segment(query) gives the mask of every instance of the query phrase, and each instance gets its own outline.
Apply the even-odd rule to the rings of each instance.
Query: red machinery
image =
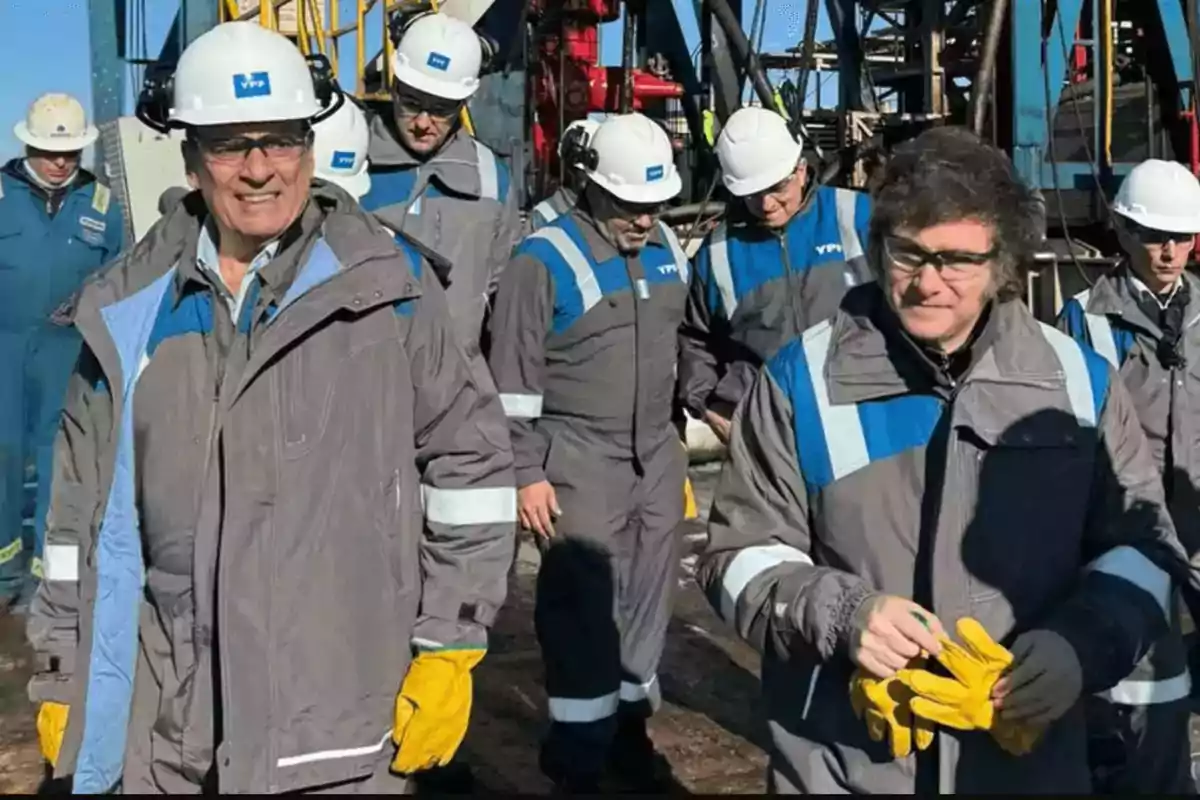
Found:
[[[534,183],[540,196],[546,196],[553,191],[559,180],[557,148],[562,128],[592,112],[622,112],[622,92],[626,67],[604,67],[599,65],[598,25],[620,19],[623,0],[531,0],[530,19],[536,32],[529,74],[531,98]],[[628,110],[642,110],[646,101],[680,97],[684,91],[680,84],[663,80],[640,69],[630,69],[631,84]],[[632,37],[627,35],[624,64],[630,66]]]

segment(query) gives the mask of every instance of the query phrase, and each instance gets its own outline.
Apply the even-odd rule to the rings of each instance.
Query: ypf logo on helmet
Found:
[[[218,125],[294,121],[319,122],[336,112],[346,100],[335,82],[329,60],[322,54],[304,56],[288,38],[250,21],[237,21],[220,24],[197,38],[185,49],[176,65],[159,64],[146,71],[135,114],[144,124],[164,134],[172,129]]]
[[[233,75],[234,95],[240,99],[246,99],[260,97],[269,97],[271,93],[271,82],[269,72],[259,71],[247,74],[241,73]]]

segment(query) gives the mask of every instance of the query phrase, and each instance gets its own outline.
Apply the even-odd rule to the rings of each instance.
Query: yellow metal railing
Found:
[[[344,3],[339,0],[259,0],[255,3],[239,3],[235,0],[219,0],[219,21],[256,20],[262,25],[294,38],[303,54],[321,53],[328,58],[339,81],[345,88],[347,84],[340,71],[340,40],[352,34],[355,40],[355,55],[354,96],[366,100],[388,100],[394,50],[389,31],[388,18],[394,12],[423,5],[417,0],[355,0],[352,20],[342,23]],[[381,90],[371,93],[366,91],[366,75],[368,62],[366,29],[371,15],[377,8],[382,38]],[[280,10],[289,5],[294,13],[295,29],[281,30]],[[463,127],[473,136],[475,130],[466,106],[461,111]],[[438,0],[428,0],[434,12],[438,9]]]

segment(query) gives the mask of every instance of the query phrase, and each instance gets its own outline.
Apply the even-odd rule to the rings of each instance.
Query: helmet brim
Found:
[[[777,160],[773,168],[758,174],[741,179],[732,178],[728,173],[722,170],[722,180],[727,190],[736,197],[747,197],[770,188],[786,178],[795,171],[803,152],[801,147],[798,143],[793,152],[783,154]]]
[[[1114,205],[1113,212],[1147,228],[1171,233],[1188,234],[1200,234],[1200,216],[1193,216],[1189,217],[1155,214],[1124,208],[1118,205]]]
[[[70,137],[57,137],[46,139],[40,138],[31,133],[25,121],[19,121],[14,127],[14,134],[19,141],[32,148],[46,152],[67,153],[80,151],[95,143],[99,135],[98,129],[91,125],[86,126],[85,131],[82,135]]]
[[[662,181],[651,184],[620,184],[612,182],[596,172],[587,172],[587,178],[621,201],[638,204],[665,203],[675,198],[682,189],[682,181],[677,170],[668,175]]]
[[[437,80],[413,68],[407,64],[400,63],[398,59],[393,59],[393,77],[399,83],[430,95],[444,99],[458,101],[466,100],[475,94],[479,86],[478,78],[472,84],[468,84]]]

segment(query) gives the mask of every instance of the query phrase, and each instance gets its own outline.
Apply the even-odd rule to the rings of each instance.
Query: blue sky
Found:
[[[0,29],[5,35],[5,46],[0,49],[0,73],[5,79],[0,82],[0,157],[6,158],[20,153],[20,145],[12,134],[12,126],[23,115],[28,104],[41,93],[52,91],[68,92],[79,98],[90,111],[90,65],[87,0],[0,0]],[[763,50],[782,50],[798,41],[802,33],[804,4],[799,0],[769,0],[768,19],[763,40]],[[145,12],[144,30],[149,51],[156,55],[177,7],[177,0],[140,0]],[[602,34],[603,62],[619,63],[620,26],[619,22],[606,26]],[[353,36],[349,36],[342,52],[343,64],[354,64]],[[690,13],[684,13],[685,31],[694,44],[697,33]],[[377,24],[368,27],[368,42],[379,42],[380,32]],[[743,0],[747,28],[754,8],[752,0]],[[828,37],[828,28],[822,11],[820,38]],[[351,13],[355,3],[344,0],[343,16]],[[139,6],[139,0],[128,0],[131,15]],[[691,6],[690,0],[675,0],[678,6]],[[132,103],[132,85],[128,102]],[[353,80],[343,80],[349,86]]]

